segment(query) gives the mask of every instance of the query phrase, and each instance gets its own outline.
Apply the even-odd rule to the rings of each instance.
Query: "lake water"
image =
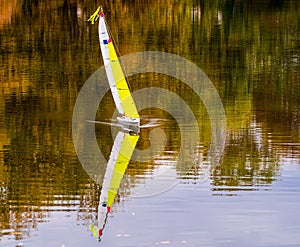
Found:
[[[76,0],[38,1],[0,1],[0,4],[0,213],[0,246],[65,246],[283,246],[300,246],[300,32],[300,2],[296,0],[265,0],[231,1],[227,0],[141,1],[80,1]],[[109,181],[106,170],[113,146],[117,146],[118,128],[103,124],[95,124],[85,120],[109,121],[115,118],[115,107],[105,75],[99,45],[97,26],[86,21],[97,8],[98,4],[102,4],[111,33],[128,75],[131,91],[136,92],[135,101],[140,110],[142,124],[152,124],[150,128],[141,129],[135,148],[124,175],[120,176],[111,210],[106,219],[100,243],[89,228],[100,220],[104,181]],[[87,100],[93,100],[103,93],[103,98],[94,113],[91,104],[77,105],[83,91]],[[202,79],[190,84],[196,78],[190,69],[200,67]],[[189,79],[185,82],[172,74],[167,75],[165,67]],[[180,61],[191,63],[184,68]]]

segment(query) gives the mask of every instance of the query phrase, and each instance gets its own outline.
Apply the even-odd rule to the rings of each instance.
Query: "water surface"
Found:
[[[220,161],[210,173],[209,178],[203,181],[203,167],[201,161],[206,160],[211,141],[211,126],[209,117],[201,100],[186,86],[175,78],[155,73],[138,74],[130,77],[130,86],[133,91],[149,87],[159,87],[171,91],[187,102],[197,119],[200,137],[196,145],[185,152],[190,169],[186,171],[176,161],[181,142],[179,125],[169,113],[160,109],[145,109],[140,113],[144,119],[154,118],[159,119],[161,132],[150,142],[149,133],[156,128],[142,130],[137,146],[138,151],[153,147],[142,162],[134,159],[129,163],[108,219],[101,243],[89,232],[89,224],[95,220],[102,186],[94,181],[83,168],[77,157],[72,140],[72,114],[77,97],[86,80],[103,64],[98,43],[97,26],[85,22],[98,6],[93,1],[61,0],[53,2],[33,1],[1,1],[0,6],[0,96],[0,242],[2,246],[147,246],[300,246],[299,194],[300,190],[300,87],[299,83],[300,51],[299,2],[295,0],[279,1],[228,1],[188,0],[179,2],[159,1],[132,1],[112,3],[107,1],[102,3],[115,42],[121,55],[150,50],[173,53],[191,61],[206,73],[218,91],[224,106],[227,121],[225,150]],[[156,196],[136,198],[134,193],[162,169],[170,169],[176,176],[177,186]],[[114,141],[110,126],[97,125],[95,130],[99,146],[104,156],[108,159]],[[115,108],[112,98],[108,92],[99,107],[97,120],[112,119]],[[160,141],[164,135],[166,143]],[[193,134],[193,129],[186,134]]]

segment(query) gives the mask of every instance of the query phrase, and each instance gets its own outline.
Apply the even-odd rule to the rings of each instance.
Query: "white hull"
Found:
[[[140,124],[140,118],[132,118],[125,116],[121,116],[123,117],[117,117],[118,122],[122,124],[128,124],[135,125],[139,126]]]
[[[139,134],[140,130],[140,118],[132,118],[125,116],[121,116],[123,117],[117,117],[117,119],[123,130],[127,132],[132,132],[136,134]]]

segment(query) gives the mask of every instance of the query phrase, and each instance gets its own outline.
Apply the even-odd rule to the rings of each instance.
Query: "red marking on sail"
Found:
[[[103,12],[100,12],[100,17],[104,17],[104,16]]]
[[[112,42],[112,39],[110,37],[108,40],[108,43]]]

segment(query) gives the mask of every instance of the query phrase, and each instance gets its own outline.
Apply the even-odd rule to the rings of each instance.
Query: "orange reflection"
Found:
[[[2,0],[1,2],[0,0],[0,26],[7,24],[8,24],[12,21],[11,20],[12,15],[16,8],[16,3],[17,1]]]

